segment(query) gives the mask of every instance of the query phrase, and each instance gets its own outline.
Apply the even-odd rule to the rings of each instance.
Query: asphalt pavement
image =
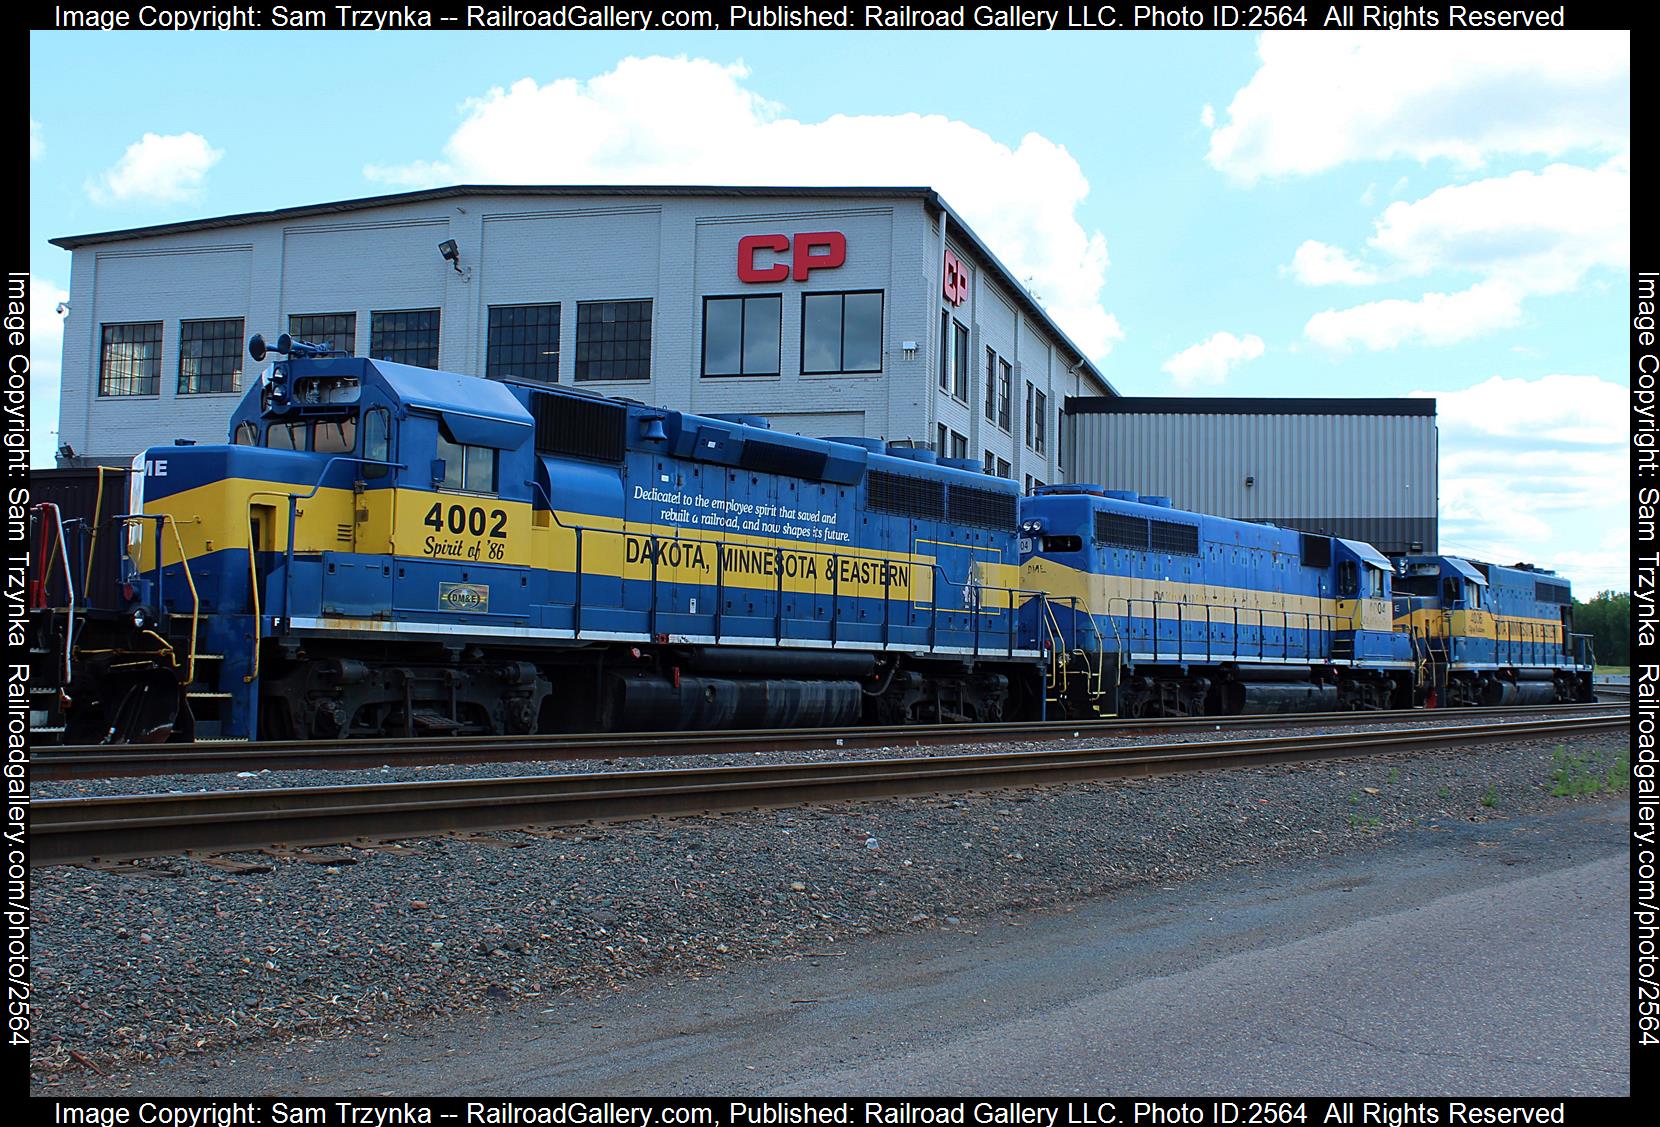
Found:
[[[1062,911],[1006,916],[859,940],[805,957],[740,964],[705,978],[648,980],[612,994],[434,1024],[391,1036],[373,1034],[246,1051],[214,1068],[192,1066],[135,1078],[144,1093],[314,1092],[348,1094],[905,1094],[1158,1093],[1535,1094],[1622,1094],[1630,1091],[1625,985],[1629,959],[1625,805],[1604,801],[1516,819],[1411,830],[1369,852],[1313,864],[1237,867],[1176,886],[1151,885]]]

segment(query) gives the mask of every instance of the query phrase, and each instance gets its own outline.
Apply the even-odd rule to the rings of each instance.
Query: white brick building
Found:
[[[917,188],[510,187],[461,186],[53,240],[73,253],[70,310],[65,326],[59,442],[79,461],[124,462],[144,447],[178,438],[224,442],[226,420],[254,372],[244,344],[252,332],[330,341],[354,352],[477,374],[545,379],[700,413],[740,412],[765,416],[781,430],[925,443],[1026,483],[1061,480],[1059,411],[1068,396],[1114,396],[1112,387],[935,191]]]

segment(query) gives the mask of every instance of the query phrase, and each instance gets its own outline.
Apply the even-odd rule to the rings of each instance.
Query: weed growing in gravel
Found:
[[[1629,757],[1623,752],[1605,770],[1598,756],[1576,754],[1559,745],[1555,752],[1551,777],[1553,784],[1550,794],[1555,797],[1576,797],[1596,794],[1605,790],[1616,793],[1625,790],[1629,784]]]
[[[1490,784],[1480,801],[1482,806],[1486,808],[1494,808],[1497,804],[1498,794],[1496,786]]]
[[[1356,832],[1370,832],[1381,827],[1381,819],[1375,816],[1357,815],[1350,813],[1349,818],[1349,828]]]
[[[1397,783],[1400,778],[1400,771],[1398,767],[1392,767],[1387,778],[1387,782],[1391,784]]]
[[[1451,796],[1450,788],[1446,786],[1441,786],[1438,791],[1438,798],[1445,800]]]

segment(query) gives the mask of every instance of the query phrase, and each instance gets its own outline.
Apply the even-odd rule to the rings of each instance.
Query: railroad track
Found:
[[[1174,744],[1039,750],[893,759],[582,774],[44,800],[33,802],[30,823],[30,864],[40,866],[174,854],[191,850],[212,852],[422,836],[455,831],[513,828],[998,788],[1417,751],[1452,746],[1580,735],[1626,727],[1630,715],[1548,719],[1535,717],[1509,723],[1219,740]]]
[[[791,750],[914,747],[1223,729],[1228,730],[1389,723],[1435,715],[1459,718],[1552,716],[1611,710],[1602,704],[1457,709],[1435,714],[1417,710],[1284,714],[1254,716],[953,724],[760,731],[724,731],[553,736],[490,736],[386,740],[288,741],[238,745],[203,744],[39,747],[30,752],[30,776],[35,780],[255,772],[265,770],[347,770],[399,766],[621,758]]]

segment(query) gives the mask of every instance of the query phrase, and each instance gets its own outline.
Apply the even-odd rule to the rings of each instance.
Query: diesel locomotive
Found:
[[[1394,565],[1366,544],[1173,510],[1168,501],[1081,485],[1044,487],[1023,499],[1014,484],[920,446],[780,434],[756,417],[683,413],[557,386],[495,381],[352,356],[283,336],[271,350],[277,358],[232,414],[228,444],[159,446],[72,492],[37,479],[30,594],[31,715],[37,738],[79,743],[796,726],[1329,709],[1589,698],[1591,654],[1568,620],[1470,609],[1424,586],[1423,560]]]

